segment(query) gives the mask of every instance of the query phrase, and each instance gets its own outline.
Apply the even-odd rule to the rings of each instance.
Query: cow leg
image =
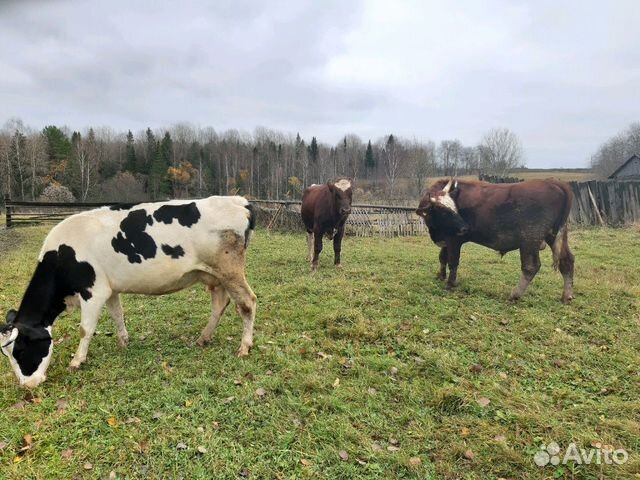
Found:
[[[336,268],[341,268],[341,248],[342,240],[344,235],[345,227],[344,225],[338,227],[337,231],[334,236],[333,240],[334,256],[334,263]]]
[[[70,364],[70,368],[79,368],[81,364],[85,362],[90,342],[95,332],[102,308],[106,302],[111,296],[111,292],[103,292],[101,295],[95,287],[92,292],[92,297],[87,301],[82,300],[81,305],[80,340],[79,345],[75,354]]]
[[[519,283],[511,292],[511,300],[517,300],[522,297],[531,282],[539,270],[541,264],[539,254],[539,244],[531,246],[523,247],[520,250],[521,266],[521,277]]]
[[[256,297],[246,280],[245,273],[245,255],[246,251],[243,238],[231,232],[225,232],[222,237],[220,253],[215,262],[216,268],[202,266],[201,269],[215,278],[215,282],[203,280],[207,284],[215,286],[216,303],[220,306],[220,316],[222,312],[222,304],[226,304],[226,298],[222,293],[223,289],[236,305],[236,309],[243,320],[243,332],[241,344],[237,356],[247,356],[253,344],[253,330],[257,301]],[[221,288],[220,292],[216,291]]]
[[[566,304],[570,303],[573,298],[573,284],[574,262],[575,257],[569,249],[567,244],[567,247],[562,256],[560,257],[559,266],[560,271],[563,277],[563,293],[561,301]]]
[[[552,251],[554,268],[559,269],[563,277],[563,293],[561,301],[566,304],[570,303],[573,298],[573,284],[574,264],[575,258],[570,249],[568,243],[568,235],[566,225],[557,233],[556,238],[548,238],[547,241]]]
[[[446,268],[447,260],[448,256],[446,247],[442,247],[440,251],[439,257],[440,265],[440,270],[436,278],[439,280],[444,281],[446,278]]]
[[[316,271],[318,267],[319,257],[322,250],[323,246],[322,234],[320,230],[314,230],[313,234],[314,240],[314,249],[313,256],[311,264],[311,271]]]
[[[118,293],[114,293],[107,301],[106,304],[111,317],[115,323],[118,342],[121,347],[126,347],[129,339],[124,320],[123,310]]]
[[[457,285],[457,271],[459,263],[460,256],[461,244],[456,243],[454,244],[448,244],[446,248],[447,259],[447,263],[449,268],[449,275],[446,288],[450,290],[454,289]],[[441,269],[442,272],[442,266]]]
[[[200,337],[195,341],[198,345],[203,346],[208,343],[230,301],[230,298],[225,288],[220,285],[208,285],[207,287],[211,295],[212,307],[212,311],[211,316],[207,324],[201,333]]]
[[[253,328],[257,303],[257,298],[248,284],[243,274],[226,282],[225,287],[229,295],[236,305],[236,310],[243,320],[243,331],[241,343],[238,353],[238,357],[247,356],[253,344]]]
[[[308,257],[310,263],[313,261],[314,251],[314,236],[313,232],[308,232],[307,235],[307,239],[309,255]]]

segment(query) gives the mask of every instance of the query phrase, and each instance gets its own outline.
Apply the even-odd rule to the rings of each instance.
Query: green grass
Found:
[[[53,337],[64,340],[56,346],[48,380],[33,392],[37,402],[27,401],[23,408],[14,405],[26,399],[5,359],[0,359],[0,440],[7,444],[0,452],[0,478],[104,478],[113,470],[119,478],[237,478],[241,470],[251,478],[442,478],[446,479],[545,478],[637,478],[640,471],[640,245],[637,229],[572,231],[570,240],[576,257],[576,298],[570,307],[560,304],[562,277],[551,269],[550,250],[543,251],[543,267],[522,301],[511,305],[506,298],[519,277],[519,258],[514,252],[501,259],[495,252],[473,245],[464,246],[457,291],[449,294],[435,278],[438,250],[426,237],[389,239],[345,238],[342,271],[332,269],[330,248],[323,253],[319,273],[310,275],[305,257],[307,240],[301,235],[256,233],[248,257],[248,278],[259,299],[253,352],[246,360],[234,357],[240,341],[241,320],[230,307],[210,344],[205,350],[193,345],[209,314],[209,299],[202,286],[164,297],[125,296],[124,303],[131,343],[126,351],[118,348],[112,323],[105,312],[89,351],[88,363],[75,373],[66,369],[78,341],[78,312],[57,319]],[[0,231],[0,315],[19,304],[48,226]],[[595,441],[626,449],[631,456],[627,465],[535,466],[533,456],[541,444],[552,441],[588,448]],[[31,449],[19,453],[27,433],[33,436]],[[477,403],[481,397],[491,400],[484,408]],[[410,457],[420,457],[421,465],[410,464]],[[56,405],[62,398],[69,404],[62,410]],[[62,456],[64,449],[73,449],[70,459]],[[341,449],[349,453],[346,461],[338,457]],[[394,440],[399,450],[388,450]],[[82,469],[90,461],[93,470]]]

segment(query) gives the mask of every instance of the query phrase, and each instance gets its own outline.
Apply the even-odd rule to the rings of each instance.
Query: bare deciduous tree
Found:
[[[444,175],[448,176],[452,176],[457,174],[462,149],[462,145],[460,141],[456,139],[452,140],[445,140],[441,141],[438,151],[438,155],[443,172]]]
[[[388,187],[388,194],[390,198],[394,198],[396,182],[399,174],[399,170],[401,159],[401,153],[402,147],[396,140],[394,136],[390,134],[385,141],[382,155]]]
[[[517,135],[506,128],[494,128],[485,134],[481,144],[478,148],[480,159],[480,166],[484,173],[489,173],[499,175],[506,175],[510,169],[522,166],[523,162],[523,154],[521,142]]]
[[[26,154],[29,167],[31,201],[35,201],[39,193],[39,191],[46,178],[48,172],[46,163],[47,155],[47,149],[46,140],[41,132],[33,132],[27,137],[26,146]]]
[[[12,170],[15,174],[13,179],[16,186],[17,193],[19,192],[21,200],[25,200],[25,189],[27,178],[26,138],[24,134],[20,131],[16,130],[13,136],[10,149],[10,162],[12,166]]]
[[[414,139],[412,142],[408,142],[405,147],[405,152],[407,159],[407,167],[413,178],[413,195],[423,195],[426,187],[426,181],[428,177],[436,174],[437,167],[436,164],[435,144],[433,142],[421,143]]]

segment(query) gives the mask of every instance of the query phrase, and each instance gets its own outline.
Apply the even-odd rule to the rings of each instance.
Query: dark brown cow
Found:
[[[520,250],[522,276],[517,286],[512,290],[511,299],[515,300],[521,297],[540,268],[539,251],[547,244],[551,247],[554,268],[559,268],[564,280],[562,303],[569,303],[573,297],[574,257],[568,245],[566,223],[573,200],[573,192],[568,184],[552,180],[537,180],[511,184],[494,184],[476,181],[466,181],[440,180],[433,185],[421,201],[416,213],[424,218],[432,240],[441,247],[439,279],[444,280],[446,276],[446,265],[450,266],[447,288],[451,289],[455,287],[461,247],[466,242],[478,243],[504,254],[514,250]]]
[[[301,212],[303,221],[308,234],[309,257],[312,271],[317,271],[319,255],[323,248],[322,236],[326,234],[333,242],[336,268],[340,268],[340,262],[341,244],[347,218],[351,211],[352,197],[352,183],[350,179],[342,178],[333,182],[329,181],[325,184],[311,186],[305,189],[302,200]]]

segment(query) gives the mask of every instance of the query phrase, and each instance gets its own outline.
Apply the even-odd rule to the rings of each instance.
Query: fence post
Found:
[[[9,194],[5,194],[4,198],[5,204],[6,217],[5,218],[6,228],[10,228],[11,226],[11,208],[9,204],[10,202],[10,198]]]

